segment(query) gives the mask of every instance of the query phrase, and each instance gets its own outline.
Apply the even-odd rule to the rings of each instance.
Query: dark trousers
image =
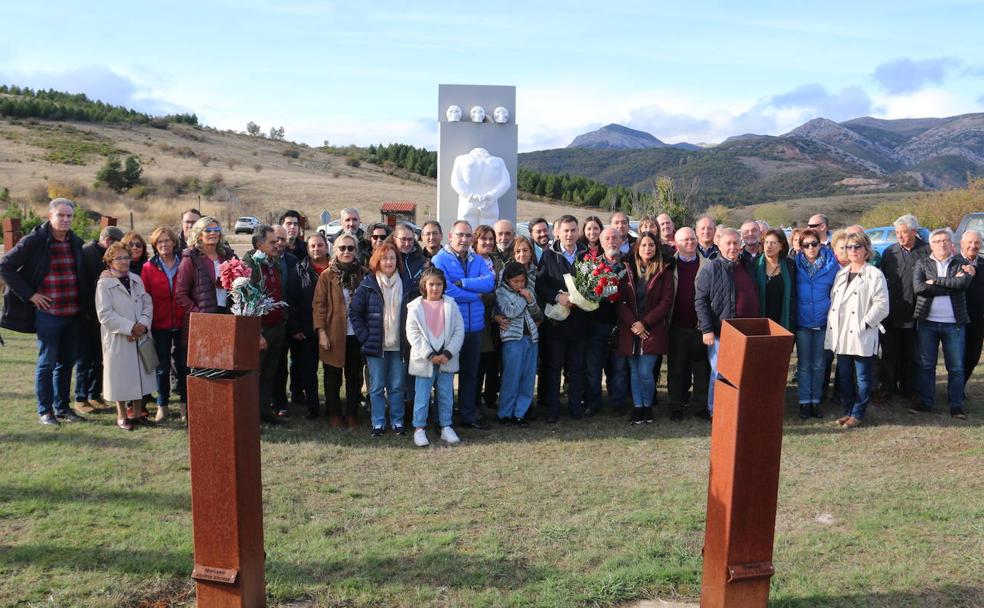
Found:
[[[466,332],[460,354],[458,400],[462,421],[467,424],[478,421],[480,417],[477,412],[478,376],[478,370],[483,331]]]
[[[707,401],[707,395],[710,372],[710,367],[707,355],[707,347],[703,344],[701,332],[695,328],[677,327],[671,325],[669,329],[669,345],[667,383],[670,405],[676,409],[686,408],[690,400],[690,390],[693,386],[693,400],[697,407],[704,408]]]
[[[982,343],[984,343],[984,318],[973,320],[965,326],[965,349],[963,369],[964,373],[964,383],[967,384],[974,369],[980,361],[982,350]]]
[[[288,338],[288,343],[293,342],[296,346],[297,356],[292,356],[290,376],[292,388],[297,383],[300,389],[291,388],[291,394],[295,401],[303,396],[303,403],[308,407],[309,414],[317,414],[320,408],[320,402],[318,386],[318,373],[319,361],[317,336],[313,331],[309,334],[305,331],[305,338],[299,341]]]
[[[82,321],[80,325],[80,339],[77,348],[77,360],[75,366],[76,375],[75,392],[75,400],[79,402],[100,397],[102,392],[102,348],[99,321]]]
[[[172,358],[177,381],[176,388],[179,402],[186,403],[186,347],[181,343],[180,336],[181,329],[172,330],[152,330],[152,335],[159,362],[156,372],[158,389],[157,404],[161,406],[167,406],[169,401],[171,385]]]
[[[327,413],[332,416],[357,416],[363,382],[363,367],[364,363],[361,351],[361,346],[355,336],[347,336],[344,367],[338,368],[324,363],[324,386]],[[344,406],[340,398],[340,393],[344,373],[345,397]]]
[[[273,400],[279,406],[288,404],[287,392],[288,372],[289,368],[290,392],[291,402],[309,404],[310,400],[306,394],[306,386],[302,377],[304,343],[307,339],[298,341],[291,336],[285,336],[285,342],[278,363],[273,392]],[[315,379],[315,390],[314,397],[317,401],[316,383]],[[288,352],[291,357],[288,368]],[[315,361],[315,370],[317,365]]]
[[[881,336],[882,356],[881,366],[882,390],[897,392],[907,398],[911,398],[915,393],[919,374],[918,369],[917,346],[918,341],[915,327],[902,328],[896,327],[886,327],[886,332]]]
[[[500,386],[501,343],[497,343],[492,351],[480,353],[476,389],[476,404],[480,401],[488,408],[497,408]]]
[[[546,404],[549,418],[557,419],[560,415],[560,396],[561,374],[563,369],[568,385],[568,404],[570,416],[577,418],[581,416],[582,403],[585,387],[585,360],[584,351],[587,340],[564,335],[562,331],[553,327],[541,344],[544,350],[543,369],[541,379],[544,385]]]
[[[286,328],[285,324],[281,323],[276,325],[262,327],[261,332],[267,343],[267,347],[260,351],[259,372],[259,403],[261,415],[265,415],[269,412],[267,408],[275,407],[274,400],[274,384],[281,355],[285,347],[285,338]]]

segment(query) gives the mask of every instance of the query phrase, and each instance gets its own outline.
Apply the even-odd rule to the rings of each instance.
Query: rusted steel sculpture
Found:
[[[719,378],[715,385],[706,525],[704,546],[701,604],[702,608],[730,608],[765,607],[768,602],[770,579],[774,572],[772,562],[781,450],[784,400],[787,374],[794,336],[777,323],[767,319],[736,319],[723,322],[718,359]]]
[[[23,235],[21,229],[21,221],[17,218],[4,218],[3,223],[4,251],[10,251]]]
[[[118,222],[117,218],[109,216],[102,216],[100,219],[100,229],[105,228],[111,226],[117,226]]]
[[[202,608],[252,608],[265,606],[265,591],[258,385],[260,318],[217,314],[193,313],[190,318],[188,352],[188,420],[195,560],[192,576],[196,582],[197,605]]]

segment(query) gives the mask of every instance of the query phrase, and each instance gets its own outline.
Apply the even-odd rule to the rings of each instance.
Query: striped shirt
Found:
[[[72,251],[70,239],[60,240],[52,239],[49,249],[50,264],[49,269],[43,280],[38,292],[51,298],[51,306],[44,312],[56,316],[72,316],[80,313],[79,294],[79,278],[76,273],[76,262]]]

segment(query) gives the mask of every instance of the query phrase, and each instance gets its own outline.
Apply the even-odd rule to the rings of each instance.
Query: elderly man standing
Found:
[[[707,401],[708,381],[710,373],[710,366],[702,334],[699,328],[695,304],[696,296],[696,279],[700,270],[712,262],[698,253],[698,240],[695,231],[687,226],[675,232],[677,252],[675,256],[674,277],[675,293],[669,329],[669,347],[667,384],[672,420],[681,420],[690,400],[690,390],[693,386],[693,400],[702,411]]]
[[[492,292],[495,284],[495,278],[485,261],[470,248],[473,238],[472,226],[466,221],[459,220],[453,225],[448,237],[448,245],[432,258],[433,266],[444,271],[447,283],[446,294],[455,300],[463,319],[465,327],[465,336],[459,356],[459,374],[458,401],[464,427],[486,431],[490,426],[480,418],[477,408],[477,379],[483,330],[485,326],[485,309],[481,294]]]
[[[358,245],[357,260],[367,259],[371,255],[372,249],[371,243],[365,234],[364,230],[361,226],[361,216],[358,210],[352,207],[343,209],[340,213],[341,233],[351,234],[356,238]]]
[[[608,402],[613,415],[620,415],[627,395],[628,381],[628,360],[613,350],[612,333],[618,323],[617,303],[601,300],[598,309],[587,314],[589,322],[585,353],[586,383],[584,400],[587,405],[587,414],[592,415],[600,411],[602,403],[601,378],[603,370],[607,372]],[[620,277],[625,273],[623,257],[620,251],[621,235],[615,228],[609,227],[601,231],[599,239],[602,250],[602,261],[606,264]]]
[[[824,214],[813,214],[808,221],[808,227],[816,231],[820,236],[822,246],[829,246],[830,237],[828,223],[828,217]]]
[[[609,226],[617,230],[621,237],[622,243],[620,248],[622,255],[627,255],[636,239],[630,233],[630,225],[628,217],[624,212],[618,211],[611,215]]]
[[[721,254],[707,265],[697,276],[695,284],[695,310],[697,317],[697,326],[701,334],[703,344],[708,347],[708,357],[710,368],[707,407],[708,419],[713,415],[714,382],[717,378],[717,362],[722,321],[734,318],[752,318],[761,316],[759,300],[750,261],[742,254],[739,232],[733,229],[727,228],[721,231],[719,242]]]
[[[81,298],[82,306],[80,333],[76,371],[75,395],[76,409],[84,413],[93,413],[107,406],[102,397],[102,347],[100,331],[100,324],[95,312],[95,290],[99,277],[105,266],[103,257],[108,247],[123,238],[124,232],[116,226],[106,226],[101,232],[98,239],[83,246],[82,251],[84,275],[84,288],[80,291],[86,295]]]
[[[964,366],[964,381],[965,385],[979,361],[984,343],[984,272],[981,264],[984,260],[980,254],[982,242],[982,236],[980,232],[973,230],[969,230],[963,233],[960,243],[961,266],[972,266],[975,270],[966,293],[966,297],[969,320],[966,327]]]
[[[913,318],[915,303],[915,295],[913,287],[913,276],[917,261],[929,254],[929,247],[918,235],[919,222],[911,215],[903,215],[894,222],[897,241],[883,252],[880,270],[884,273],[889,292],[890,304],[889,315],[884,323],[885,331],[881,338],[882,359],[881,376],[881,389],[875,398],[879,401],[885,401],[891,392],[896,392],[915,401],[915,381],[918,376],[917,357],[917,334]]]
[[[695,223],[697,239],[697,250],[700,255],[707,259],[712,259],[718,256],[719,250],[715,242],[716,229],[717,227],[713,218],[706,214],[699,217]]]
[[[748,261],[756,261],[759,255],[761,255],[763,250],[761,242],[761,228],[756,220],[748,220],[741,225],[742,250],[740,255]]]
[[[543,361],[543,372],[541,377],[544,387],[544,395],[548,412],[547,423],[557,423],[560,413],[560,402],[561,370],[565,372],[569,387],[568,396],[569,415],[573,418],[580,419],[585,381],[584,364],[588,322],[587,314],[575,306],[568,296],[563,276],[567,274],[575,274],[574,265],[585,252],[585,247],[578,243],[578,220],[570,215],[563,215],[558,220],[558,237],[553,247],[544,252],[535,288],[538,300],[545,305],[552,304],[567,308],[570,314],[562,321],[547,320],[542,327]]]
[[[675,240],[676,228],[672,219],[668,213],[662,213],[656,216],[657,225],[659,226],[659,234],[661,244],[671,249],[670,254],[674,253],[676,247]]]
[[[492,258],[497,258],[504,263],[512,257],[512,249],[515,236],[515,228],[513,223],[507,219],[500,219],[493,225],[496,241],[496,247],[492,254]]]
[[[966,291],[977,268],[973,265],[961,265],[963,258],[953,254],[952,233],[948,227],[932,231],[930,238],[930,255],[917,260],[914,271],[913,286],[916,297],[914,316],[917,320],[919,374],[918,385],[919,402],[909,409],[914,413],[930,413],[935,401],[937,355],[942,342],[945,364],[948,374],[948,398],[951,417],[967,419],[963,409],[964,395],[964,375],[963,364],[965,344],[965,328],[969,318],[966,301]]]
[[[6,284],[3,313],[0,317],[0,327],[26,333],[36,333],[39,352],[36,366],[35,383],[39,421],[46,425],[57,425],[60,421],[84,421],[69,405],[69,390],[80,332],[81,298],[85,296],[85,274],[82,255],[83,241],[70,230],[76,205],[66,198],[56,198],[49,203],[48,220],[18,242],[0,261],[0,277]]]

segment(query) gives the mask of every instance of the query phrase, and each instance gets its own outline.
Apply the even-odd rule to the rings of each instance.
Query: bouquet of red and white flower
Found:
[[[286,302],[276,302],[250,280],[252,273],[251,268],[238,259],[231,259],[221,264],[219,271],[219,282],[222,287],[227,290],[233,302],[229,309],[234,315],[243,316],[263,316],[275,308],[287,306]]]
[[[581,309],[587,311],[597,310],[600,301],[606,299],[614,303],[618,298],[618,283],[625,270],[617,272],[601,258],[591,257],[586,257],[575,264],[575,275],[565,274],[564,279],[572,302]]]

